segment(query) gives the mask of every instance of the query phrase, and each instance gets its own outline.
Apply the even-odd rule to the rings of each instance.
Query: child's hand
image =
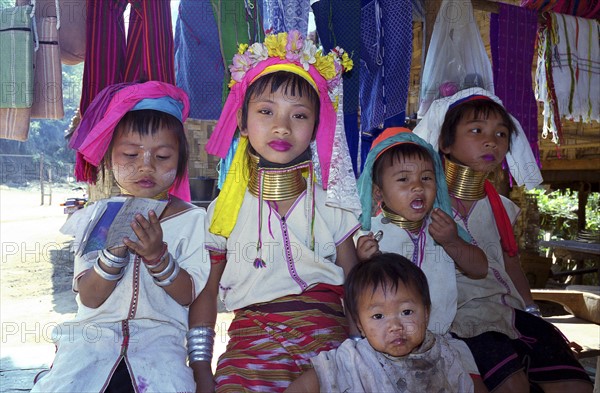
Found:
[[[372,232],[367,235],[365,235],[358,238],[356,249],[357,251],[357,256],[360,262],[366,261],[375,255],[380,252],[378,243],[375,239]]]
[[[456,241],[458,237],[458,230],[455,221],[447,214],[442,210],[436,207],[431,215],[432,220],[429,226],[429,232],[435,241],[443,246]]]
[[[161,256],[163,249],[163,235],[159,220],[155,212],[151,210],[148,215],[149,219],[144,218],[141,214],[137,214],[134,221],[130,224],[138,238],[138,242],[134,242],[128,238],[124,238],[124,242],[131,250],[147,260],[155,260]]]

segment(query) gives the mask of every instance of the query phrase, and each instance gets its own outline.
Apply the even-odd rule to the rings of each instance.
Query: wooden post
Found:
[[[48,186],[49,194],[48,192],[49,200],[49,205],[52,205],[52,167],[49,167],[48,170]]]
[[[578,212],[577,214],[578,218],[577,223],[577,227],[578,231],[585,230],[586,226],[586,207],[589,195],[589,190],[585,188],[585,184],[581,184],[580,188],[578,192]]]
[[[40,175],[40,179],[41,197],[41,205],[44,205],[44,154],[42,153],[40,157],[40,167],[39,171]]]

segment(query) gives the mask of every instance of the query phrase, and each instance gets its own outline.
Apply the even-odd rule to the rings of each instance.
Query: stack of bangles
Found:
[[[214,328],[206,327],[194,327],[189,330],[186,336],[187,340],[188,356],[189,364],[201,361],[211,362],[212,361],[215,332]]]
[[[172,284],[179,274],[180,272],[180,267],[179,265],[168,251],[167,244],[163,242],[163,248],[161,254],[156,258],[152,260],[148,260],[142,257],[142,259],[149,272],[153,278],[155,284],[161,287],[165,287]],[[164,268],[160,271],[156,272],[152,270],[160,266],[166,259],[168,262]],[[162,280],[158,278],[164,276],[168,276]]]
[[[119,257],[113,254],[106,249],[102,249],[99,253],[95,263],[93,267],[94,271],[102,278],[108,281],[116,281],[120,280],[123,276],[125,272],[123,268],[128,264],[129,260],[129,252],[123,257]],[[111,274],[105,271],[101,264],[109,268],[118,268],[121,270],[115,274]]]

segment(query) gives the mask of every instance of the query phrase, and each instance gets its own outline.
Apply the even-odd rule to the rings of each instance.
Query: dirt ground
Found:
[[[0,354],[0,392],[27,392],[32,388],[34,375],[50,366],[54,357],[55,346],[52,342],[52,331],[56,325],[74,317],[76,312],[75,294],[71,291],[71,282],[73,275],[73,256],[68,250],[72,237],[60,234],[59,230],[66,220],[61,203],[68,197],[81,196],[69,186],[53,187],[52,204],[45,198],[45,205],[40,205],[41,199],[39,187],[13,188],[0,185],[0,313],[1,331]],[[231,319],[231,314],[222,312],[218,319],[222,340],[218,340],[215,349],[215,360],[225,347],[227,339],[225,332]]]
[[[0,312],[1,328],[0,359],[0,391],[28,391],[33,383],[33,377],[42,369],[51,364],[54,354],[54,346],[51,340],[53,327],[75,315],[76,305],[71,287],[73,264],[71,254],[68,249],[71,237],[60,234],[59,229],[67,218],[59,204],[69,196],[79,196],[69,187],[53,187],[52,205],[46,195],[43,206],[39,186],[19,189],[0,186],[0,238],[1,252],[0,275]]]

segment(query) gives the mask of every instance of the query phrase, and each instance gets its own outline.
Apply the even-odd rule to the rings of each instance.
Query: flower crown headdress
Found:
[[[315,133],[316,155],[313,154],[314,167],[319,168],[321,185],[324,189],[328,188],[330,171],[336,134],[337,109],[341,92],[341,77],[343,72],[351,70],[353,63],[348,53],[337,47],[326,55],[310,40],[306,39],[297,31],[266,35],[264,43],[241,44],[230,68],[232,78],[229,85],[231,90],[225,103],[220,117],[206,146],[206,151],[223,159],[234,157],[231,161],[221,160],[221,180],[225,176],[211,225],[209,230],[213,233],[228,237],[235,224],[247,184],[247,176],[229,175],[229,167],[239,169],[245,174],[247,170],[241,150],[246,147],[248,141],[243,137],[235,141],[235,132],[237,128],[237,113],[242,107],[248,87],[257,79],[267,74],[282,71],[296,74],[308,81],[318,94],[320,103],[318,128]],[[334,160],[342,160],[336,156]]]
[[[340,84],[342,73],[352,70],[353,62],[349,55],[342,48],[337,47],[327,54],[323,54],[322,49],[318,49],[312,40],[304,38],[299,32],[294,30],[289,32],[267,35],[264,43],[242,44],[238,45],[238,53],[233,56],[233,64],[229,66],[231,76],[230,87],[243,80],[249,70],[270,57],[277,58],[301,65],[306,73],[312,65],[326,81],[329,92],[335,93]],[[319,89],[313,84],[314,89]]]

